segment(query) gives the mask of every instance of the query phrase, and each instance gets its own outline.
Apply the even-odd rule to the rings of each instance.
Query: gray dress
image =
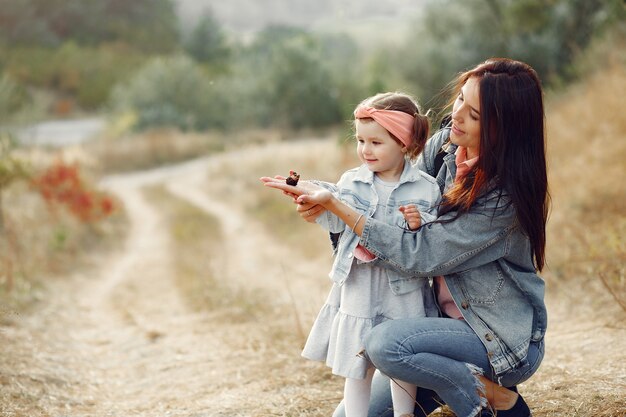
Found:
[[[424,317],[425,313],[423,298],[423,291],[427,291],[428,281],[424,279],[424,287],[402,295],[395,295],[390,287],[386,269],[355,259],[348,277],[343,285],[334,284],[314,323],[302,353],[304,358],[325,362],[332,370],[333,374],[349,378],[364,379],[368,368],[372,366],[362,354],[364,336],[375,326],[387,320],[401,318]],[[384,206],[395,183],[385,183],[375,177],[374,185],[379,198],[379,205]],[[373,217],[384,221],[384,210],[378,207]]]

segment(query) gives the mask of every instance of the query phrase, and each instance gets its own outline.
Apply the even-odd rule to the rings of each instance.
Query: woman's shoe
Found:
[[[521,394],[518,393],[518,397],[513,407],[507,410],[485,410],[481,413],[481,417],[532,417],[531,411],[523,398]]]

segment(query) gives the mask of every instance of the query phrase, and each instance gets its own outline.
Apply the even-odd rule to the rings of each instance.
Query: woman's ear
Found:
[[[401,151],[402,153],[406,153],[408,152],[408,148],[406,146],[402,146]]]

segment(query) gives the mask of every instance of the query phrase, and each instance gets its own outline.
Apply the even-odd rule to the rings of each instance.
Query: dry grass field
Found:
[[[322,365],[306,361],[298,356],[309,328],[330,286],[327,273],[332,261],[326,234],[317,227],[300,221],[288,199],[261,186],[257,177],[297,170],[307,178],[334,179],[355,162],[352,148],[335,139],[303,139],[286,142],[274,141],[242,147],[171,167],[108,176],[101,183],[124,203],[126,228],[117,246],[88,251],[84,261],[71,272],[63,270],[45,282],[37,301],[27,311],[14,306],[0,309],[0,416],[100,417],[155,416],[219,417],[232,416],[329,416],[341,397],[342,381]],[[626,92],[626,70],[616,65],[548,100],[547,119],[551,191],[553,202],[548,234],[547,298],[550,319],[546,357],[538,373],[520,388],[537,417],[614,417],[626,415],[626,290],[625,275],[626,237],[626,117],[621,113]]]

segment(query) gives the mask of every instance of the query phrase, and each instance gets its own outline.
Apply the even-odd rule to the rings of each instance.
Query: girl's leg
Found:
[[[460,417],[475,417],[487,403],[486,399],[479,393],[484,392],[484,386],[477,377],[484,371],[490,372],[490,366],[485,348],[473,331],[465,321],[445,318],[421,318],[419,319],[401,319],[388,321],[377,326],[370,332],[365,341],[365,345],[368,356],[380,371],[397,379],[403,380],[428,389],[434,390],[451,409]]]
[[[417,387],[413,384],[398,380],[392,379],[390,382],[390,386],[392,398],[394,414],[394,417],[408,416],[412,416],[415,408],[415,402]]]
[[[371,366],[367,372],[365,379],[346,378],[344,388],[344,400],[346,417],[367,417],[370,401],[372,379],[375,369]]]
[[[372,389],[368,417],[393,417],[392,403],[390,389],[390,379],[376,370],[371,385]],[[418,388],[414,413],[415,417],[426,417],[442,404],[441,400],[434,391],[422,388]],[[342,400],[334,411],[333,417],[346,417],[345,408],[345,401]]]

